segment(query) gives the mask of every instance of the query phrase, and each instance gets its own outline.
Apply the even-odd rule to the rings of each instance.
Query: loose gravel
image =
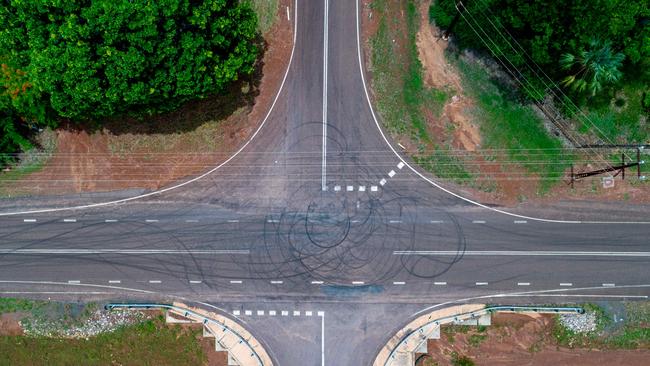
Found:
[[[110,311],[102,310],[97,310],[87,318],[77,324],[68,325],[62,322],[38,319],[22,320],[21,325],[26,335],[35,336],[72,338],[85,338],[95,336],[101,333],[114,331],[120,327],[138,323],[150,317],[144,312],[124,310],[114,310]]]
[[[560,321],[563,326],[575,333],[587,333],[592,332],[596,330],[597,323],[596,314],[592,312],[587,312],[583,314],[564,314],[560,315]]]

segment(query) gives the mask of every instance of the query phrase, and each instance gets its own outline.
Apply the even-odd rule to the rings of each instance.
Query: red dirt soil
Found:
[[[477,366],[555,366],[563,365],[582,366],[605,365],[631,366],[648,365],[650,358],[650,350],[628,350],[570,349],[557,346],[552,335],[553,321],[553,315],[539,315],[531,316],[520,314],[498,314],[493,317],[493,325],[488,327],[485,332],[480,333],[474,328],[465,334],[458,332],[454,333],[451,343],[443,330],[440,340],[428,340],[428,353],[439,366],[451,365],[451,353],[456,352],[461,355],[470,357]],[[472,334],[482,334],[488,337],[477,346],[471,345],[468,339]]]
[[[106,191],[133,188],[156,189],[187,176],[201,173],[221,163],[242,145],[259,125],[270,107],[279,87],[287,66],[292,46],[292,24],[283,15],[285,6],[292,5],[290,0],[280,0],[279,13],[276,23],[264,37],[268,45],[263,57],[262,76],[258,93],[252,108],[248,108],[247,113],[234,113],[218,126],[214,138],[217,143],[211,151],[201,151],[197,154],[192,141],[185,141],[181,136],[173,147],[163,146],[164,154],[153,152],[151,148],[144,146],[123,155],[110,151],[109,141],[120,141],[121,135],[113,135],[106,130],[90,134],[84,131],[77,131],[63,128],[56,131],[57,147],[54,155],[41,171],[31,174],[8,187],[7,191],[22,194],[36,194],[45,192],[49,194],[72,193],[87,191]],[[133,140],[137,135],[129,134],[125,138]]]

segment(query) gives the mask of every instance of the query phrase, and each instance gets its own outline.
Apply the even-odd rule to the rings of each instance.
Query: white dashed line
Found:
[[[388,174],[390,178],[394,177],[396,173],[394,170],[391,170]]]
[[[81,282],[78,280],[69,280],[68,283],[71,284],[78,284]]]
[[[228,223],[239,223],[239,220],[235,219],[230,219],[232,220],[227,220]]]
[[[265,313],[264,310],[258,310],[257,313],[258,316],[264,316]]]
[[[389,220],[389,223],[393,224],[402,223],[402,221],[400,220]]]
[[[156,219],[155,219],[146,219],[145,222],[148,223],[155,223],[160,221]]]
[[[233,315],[238,316],[242,313],[238,310],[234,310],[233,313]]]
[[[354,191],[354,186],[348,185],[346,188],[347,191],[350,192]]]
[[[184,221],[187,223],[198,223],[198,220],[190,219]]]
[[[151,284],[159,284],[162,282],[159,280],[149,280],[148,282]]]
[[[478,286],[487,286],[488,284],[488,282],[476,282],[475,285]]]
[[[378,191],[378,187],[373,185],[372,187],[371,185],[371,192],[376,192]]]
[[[562,287],[570,287],[574,285],[571,283],[560,283],[559,285]]]
[[[108,283],[111,284],[120,284],[121,282],[121,280],[109,280]]]
[[[269,312],[269,316],[276,316],[276,311],[274,310],[270,310]]]
[[[483,220],[473,220],[472,223],[475,224],[484,224],[487,222]]]
[[[200,280],[190,280],[189,283],[192,284],[200,284],[203,282]]]
[[[323,281],[311,281],[311,284],[315,284],[320,285],[324,283]]]
[[[113,223],[118,222],[118,220],[112,219],[107,219],[106,218],[105,223]]]
[[[23,222],[33,223],[38,221],[35,219],[24,219]]]
[[[323,317],[324,315],[324,311],[318,311],[317,314],[319,317]]]
[[[273,280],[269,282],[272,284],[283,284],[283,281],[279,280]]]
[[[431,220],[430,223],[433,224],[441,224],[444,222],[441,220]]]
[[[366,283],[363,281],[353,281],[352,284],[355,285],[363,285]]]
[[[305,316],[311,317],[313,314],[313,312],[311,311],[305,311]]]
[[[514,220],[514,224],[526,224],[527,222],[527,220]]]
[[[366,187],[364,186],[359,186],[358,190],[361,192],[365,192],[366,191]]]
[[[351,220],[351,223],[358,223],[361,221],[354,219],[356,220]]]
[[[387,181],[385,181],[387,180],[382,178],[380,181],[380,185],[383,186],[385,185]]]
[[[403,281],[395,281],[394,280],[393,285],[404,285],[407,284]]]
[[[518,282],[517,285],[520,286],[530,286],[530,283],[528,282]]]
[[[286,8],[287,20],[290,21],[290,13],[288,5]]]
[[[288,311],[281,311],[281,316],[288,316],[289,312],[288,314]]]
[[[335,186],[334,187],[334,191],[337,192],[341,190],[341,186],[337,185]]]
[[[269,223],[278,223],[279,221],[280,220],[270,219],[266,221]]]
[[[447,285],[447,282],[442,281],[440,282],[434,282],[434,285],[440,286],[444,286]]]
[[[300,316],[301,312],[299,311],[293,311],[293,316]]]
[[[404,167],[404,163],[400,161],[397,165],[398,170],[399,169],[402,169]]]
[[[603,282],[602,287],[615,287],[615,284],[613,283],[604,283]]]
[[[250,316],[252,315],[252,311],[250,310],[245,310],[245,315]]]
[[[229,282],[232,284],[241,284],[244,282],[240,280],[230,280]]]
[[[74,223],[78,221],[75,219],[64,219],[63,222],[70,223]]]

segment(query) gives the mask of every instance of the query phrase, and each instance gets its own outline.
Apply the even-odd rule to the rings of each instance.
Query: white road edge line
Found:
[[[290,58],[283,78],[279,88],[271,105],[260,125],[246,142],[231,156],[225,161],[208,171],[198,176],[181,183],[159,190],[140,195],[113,201],[104,202],[84,205],[35,210],[3,213],[0,213],[0,217],[5,216],[11,216],[27,214],[54,212],[100,207],[124,203],[155,195],[158,195],[187,185],[202,179],[218,170],[228,163],[242,152],[258,134],[265,125],[275,106],[283,89],[293,62],[297,33],[297,7],[298,1],[294,0],[294,18],[293,41]]]
[[[324,312],[320,311],[316,314],[321,317],[321,366],[325,366],[325,317]]]
[[[323,50],[324,54],[323,69],[323,104],[322,119],[323,117],[322,126],[322,169],[321,186],[323,192],[327,190],[326,180],[327,168],[327,104],[328,62],[328,16],[329,0],[324,0],[324,39]]]
[[[454,251],[438,251],[414,250],[412,251],[393,251],[393,255],[418,255],[422,256],[426,255],[437,256],[555,256],[566,257],[577,256],[610,257],[650,257],[650,252],[591,252],[569,251],[466,251],[462,252]]]
[[[435,187],[449,194],[466,202],[488,210],[513,217],[541,222],[552,223],[571,224],[592,223],[596,224],[601,223],[632,224],[650,224],[650,221],[636,222],[605,222],[593,221],[565,220],[549,219],[534,217],[508,212],[503,210],[488,206],[479,202],[472,200],[443,187],[439,184],[424,175],[414,168],[406,161],[401,156],[388,140],[380,125],[371,102],[365,78],[361,52],[360,37],[359,4],[359,0],[355,0],[356,6],[356,23],[357,49],[359,69],[366,98],[372,116],[376,126],[385,142],[394,154],[415,174]]]

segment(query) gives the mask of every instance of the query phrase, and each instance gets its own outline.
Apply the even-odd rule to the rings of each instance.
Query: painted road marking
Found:
[[[300,311],[293,311],[293,316],[300,316]]]
[[[488,284],[488,282],[476,282],[475,285],[478,286],[487,286]]]
[[[288,316],[289,312],[288,314],[288,311],[281,311],[281,316]]]
[[[514,220],[514,224],[526,224],[527,222],[527,220]]]
[[[323,281],[311,281],[311,284],[316,284],[320,285],[324,283]]]
[[[189,283],[192,284],[200,284],[203,282],[200,280],[190,280]]]
[[[159,280],[149,280],[148,282],[151,284],[159,284],[162,282]]]
[[[266,221],[269,223],[279,223],[279,220],[274,219],[270,219]]]
[[[274,310],[270,310],[269,312],[269,316],[276,316],[276,311]]]
[[[441,224],[445,221],[439,220],[431,220],[430,223],[435,224]]]
[[[78,284],[81,282],[78,280],[69,280],[68,283],[71,284]]]
[[[484,224],[487,222],[484,220],[473,220],[472,223],[477,224]]]
[[[38,221],[35,219],[23,219],[23,222],[27,222],[31,223],[36,222]]]
[[[391,170],[388,174],[391,179],[393,176],[395,176],[396,172],[393,170]]]
[[[447,285],[447,282],[441,281],[439,282],[434,282],[434,285],[443,286]]]
[[[387,180],[382,178],[380,181],[380,185],[383,186],[385,185],[387,181],[385,181]]]
[[[354,186],[348,185],[346,188],[347,191],[350,192],[354,191]]]
[[[112,219],[106,219],[105,222],[108,223],[113,223],[118,222],[118,220]]]
[[[323,48],[324,52],[323,61],[323,91],[322,120],[322,177],[321,182],[323,191],[326,191],[326,176],[327,168],[326,170],[327,162],[327,125],[328,121],[327,114],[327,108],[328,104],[327,100],[328,94],[327,90],[328,84],[328,11],[329,5],[328,0],[325,0],[324,8],[324,35]]]
[[[238,316],[241,314],[240,310],[234,310],[233,313],[233,315]]]
[[[290,13],[288,5],[286,8],[287,20],[290,21]]]
[[[229,282],[232,284],[241,284],[244,282],[241,280],[230,280]]]
[[[602,287],[615,287],[615,284],[613,283],[604,283],[603,282]]]
[[[376,192],[378,191],[378,187],[373,185],[372,187],[371,185],[371,190],[372,192]]]
[[[352,284],[355,285],[363,285],[366,283],[363,281],[353,281]]]
[[[394,280],[393,285],[404,285],[407,284],[403,281],[395,281]]]
[[[341,190],[341,186],[339,185],[335,185],[334,187],[334,191],[338,192],[339,191]]]
[[[75,219],[64,219],[63,222],[70,223],[74,223],[78,221]]]
[[[196,223],[200,222],[197,220],[189,219],[184,221],[187,223]]]
[[[324,311],[318,311],[317,314],[319,317],[323,317],[324,315]]]
[[[273,280],[269,282],[272,284],[283,284],[283,281],[279,280]]]
[[[146,219],[145,222],[148,223],[155,223],[160,221],[156,219],[155,219]]]
[[[466,251],[461,254],[464,256],[556,256],[565,257],[578,256],[611,257],[650,257],[650,252],[590,252],[568,251]],[[415,250],[416,251],[394,251],[392,255],[421,255],[444,256],[454,256],[459,255],[459,251],[427,251],[423,250],[419,251]]]
[[[265,312],[263,311],[265,310],[258,310],[257,313],[258,316],[263,316]]]
[[[121,280],[109,280],[108,283],[111,284],[120,284],[121,282]]]
[[[398,169],[402,170],[401,169],[404,167],[405,164],[404,163],[400,161],[397,165]]]
[[[560,283],[559,285],[562,287],[570,287],[574,285],[571,283]]]
[[[517,285],[520,286],[530,286],[530,283],[528,282],[518,282]]]
[[[239,223],[239,220],[235,219],[231,219],[226,221],[229,223]]]
[[[245,255],[250,254],[250,250],[196,250],[152,249],[57,249],[34,248],[30,249],[0,249],[0,254],[54,254],[58,255],[103,254],[121,254],[144,255],[174,254],[175,255],[196,255],[201,254],[206,255],[229,254]]]
[[[366,190],[366,186],[359,186],[359,188],[358,188],[360,192],[365,192]]]
[[[305,316],[311,317],[313,314],[313,312],[311,311],[305,311]]]
[[[389,220],[389,223],[394,224],[403,222],[400,220]]]
[[[252,315],[252,311],[250,310],[245,310],[244,314],[248,316]]]

